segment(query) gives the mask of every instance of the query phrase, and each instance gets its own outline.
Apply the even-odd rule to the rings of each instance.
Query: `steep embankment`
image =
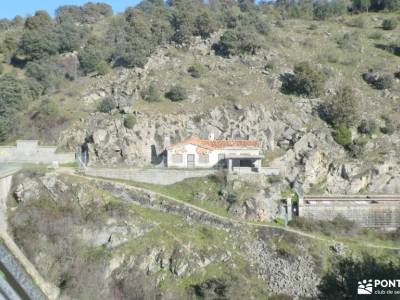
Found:
[[[262,299],[271,294],[285,293],[293,297],[317,295],[317,286],[326,269],[331,258],[347,255],[360,256],[360,247],[350,244],[345,246],[306,234],[302,235],[277,228],[237,223],[209,212],[159,194],[102,180],[97,182],[76,176],[27,172],[16,176],[12,190],[15,200],[10,199],[9,206],[11,213],[9,217],[10,230],[15,239],[46,279],[60,287],[63,297],[76,299],[122,297],[133,296],[137,298],[159,295],[164,299],[189,298],[206,294],[212,297],[224,297],[231,299],[255,298]],[[374,256],[388,255],[390,250],[371,248],[367,251]]]
[[[309,296],[316,295],[316,285],[321,274],[313,257],[308,251],[315,246],[306,238],[288,234],[273,228],[256,229],[245,226],[237,226],[226,220],[160,199],[153,195],[151,199],[144,191],[126,190],[120,186],[107,183],[95,183],[76,177],[33,174],[20,175],[16,179],[15,185],[23,184],[23,191],[17,203],[9,202],[14,208],[9,220],[12,231],[16,240],[45,277],[59,286],[65,296],[83,300],[86,296],[103,298],[118,294],[124,297],[132,293],[138,297],[160,294],[167,299],[192,297],[201,292],[214,293],[214,283],[223,290],[223,296],[233,299],[265,296],[270,293],[280,293],[283,289],[288,294]]]

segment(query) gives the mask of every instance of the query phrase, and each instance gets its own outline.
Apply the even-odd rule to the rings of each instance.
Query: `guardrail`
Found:
[[[18,294],[18,298],[8,298],[11,299],[25,299],[46,300],[48,299],[42,291],[27,273],[18,260],[14,256],[7,246],[3,242],[0,238],[0,264],[2,272],[5,273],[8,285],[12,290],[7,289],[7,292],[11,294]],[[5,284],[3,288],[7,288]]]

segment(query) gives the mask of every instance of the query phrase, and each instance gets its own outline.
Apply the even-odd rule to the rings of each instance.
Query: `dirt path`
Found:
[[[280,230],[292,233],[308,238],[321,241],[328,242],[332,244],[336,242],[341,244],[342,242],[332,239],[325,238],[309,233],[301,231],[296,229],[269,224],[263,224],[245,221],[238,221],[231,218],[220,215],[184,201],[180,200],[164,194],[140,187],[136,187],[131,185],[119,182],[115,180],[95,177],[90,177],[74,173],[74,170],[66,168],[61,168],[56,171],[62,174],[66,174],[86,179],[88,180],[105,182],[119,185],[125,188],[146,193],[150,195],[158,196],[180,204],[185,206],[196,211],[204,213],[208,215],[234,224],[241,225],[245,225],[253,227],[264,228],[271,228]],[[364,247],[380,249],[393,250],[400,250],[400,247],[396,247],[380,245],[369,243],[363,243],[362,246]]]

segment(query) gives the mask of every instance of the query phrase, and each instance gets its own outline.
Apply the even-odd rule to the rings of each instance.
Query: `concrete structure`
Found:
[[[82,170],[84,174],[90,176],[108,178],[117,179],[132,180],[132,181],[149,183],[163,185],[167,185],[176,183],[188,178],[203,177],[208,176],[213,174],[217,171],[210,169],[200,170],[185,170],[163,169],[158,168],[156,169],[123,168],[86,168]]]
[[[40,146],[37,140],[18,140],[15,146],[0,146],[0,163],[16,162],[21,163],[51,163],[55,161],[61,164],[75,162],[75,152],[57,153],[57,147],[53,146]]]
[[[329,195],[323,196],[305,196],[299,198],[299,216],[307,218],[311,218],[321,220],[331,220],[340,215],[350,220],[355,222],[362,227],[392,230],[400,227],[400,195],[337,195],[333,196]]]
[[[252,173],[258,173],[262,172],[261,161],[263,157],[261,153],[261,146],[259,141],[253,140],[214,140],[213,138],[206,140],[200,139],[196,136],[177,144],[167,147],[167,167],[195,169],[193,168],[204,168],[225,167],[229,172]]]
[[[0,231],[6,231],[7,223],[7,208],[6,201],[12,184],[12,180],[13,174],[17,172],[20,168],[18,165],[0,165]]]
[[[0,240],[0,270],[5,274],[5,278],[0,278],[0,299],[6,299],[15,300],[26,299],[45,300],[49,299],[40,288],[23,266],[14,255],[7,245]],[[2,294],[5,298],[1,298]]]

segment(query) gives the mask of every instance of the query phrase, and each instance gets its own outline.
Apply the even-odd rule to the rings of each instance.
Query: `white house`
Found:
[[[254,140],[216,140],[212,139],[206,140],[196,137],[192,137],[177,144],[167,147],[167,166],[178,168],[202,168],[225,167],[230,171],[253,172],[258,172],[261,168],[261,161],[263,157],[261,154],[261,145],[260,141]]]

